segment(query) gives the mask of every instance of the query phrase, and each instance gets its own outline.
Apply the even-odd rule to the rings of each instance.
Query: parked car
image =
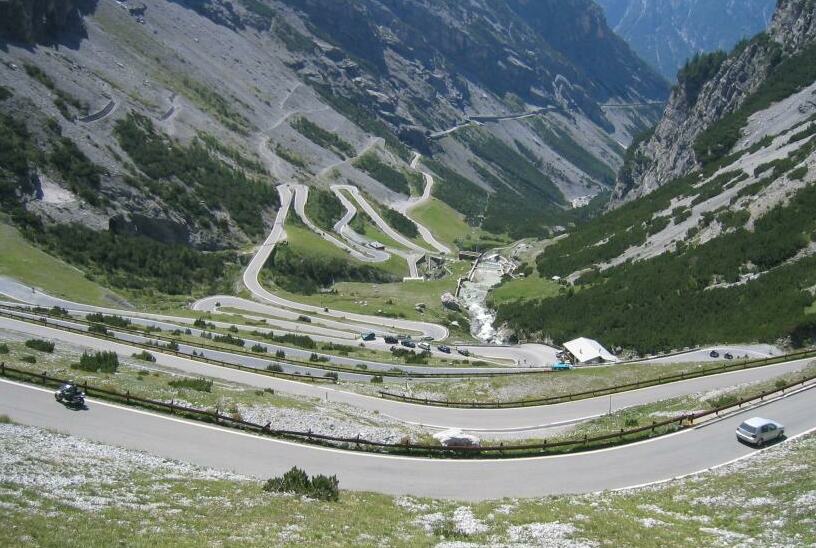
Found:
[[[418,347],[423,350],[426,351],[430,352],[431,348],[431,347],[428,343],[424,342],[422,342],[418,344]]]
[[[712,350],[709,355],[712,358],[719,358],[720,356],[719,352],[715,350]]]
[[[571,364],[564,362],[557,362],[551,367],[552,371],[565,371],[570,370],[574,368]]]
[[[384,337],[384,343],[394,345],[398,343],[398,339],[394,336],[389,335]]]
[[[449,346],[443,345],[440,345],[436,347],[438,351],[449,354],[451,353],[451,349]]]
[[[728,360],[733,360],[734,358],[734,356],[730,353],[725,353],[724,356],[725,359]]]
[[[402,346],[409,348],[416,348],[416,343],[415,343],[409,338],[405,339],[401,342]]]
[[[457,348],[456,351],[461,355],[466,357],[470,356],[470,351],[465,348]]]
[[[785,430],[783,425],[773,420],[758,417],[754,417],[747,420],[740,425],[736,431],[736,436],[738,440],[760,447],[766,443],[774,440],[783,436]]]
[[[376,334],[373,332],[365,332],[361,334],[361,339],[364,341],[374,341],[376,338]]]

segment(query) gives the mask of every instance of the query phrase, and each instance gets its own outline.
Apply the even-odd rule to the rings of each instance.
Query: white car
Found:
[[[747,420],[740,425],[736,431],[736,436],[738,440],[754,445],[758,447],[763,445],[784,435],[784,426],[775,421],[758,417],[754,417]]]

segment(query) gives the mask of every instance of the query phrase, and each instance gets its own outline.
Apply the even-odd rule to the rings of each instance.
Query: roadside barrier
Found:
[[[274,429],[270,423],[263,425],[246,421],[237,415],[224,414],[218,409],[211,411],[177,404],[172,400],[168,402],[153,400],[111,390],[93,387],[86,382],[79,384],[88,396],[159,411],[199,421],[217,424],[225,427],[283,439],[297,440],[309,444],[333,447],[353,451],[370,452],[374,451],[391,454],[409,454],[417,456],[452,458],[476,457],[487,454],[493,457],[523,457],[544,455],[554,453],[575,453],[659,437],[680,430],[694,427],[699,419],[713,415],[718,416],[725,411],[739,409],[748,404],[763,400],[769,396],[803,386],[816,379],[816,375],[811,375],[750,397],[719,407],[697,413],[681,415],[640,427],[597,436],[566,440],[529,444],[486,446],[460,446],[456,447],[406,443],[392,444],[367,440],[357,437],[352,438],[331,436],[309,432]],[[0,376],[42,385],[61,385],[72,381],[49,376],[46,372],[38,373],[12,368],[0,362]]]
[[[618,385],[575,393],[524,400],[501,402],[472,402],[450,401],[411,397],[386,391],[379,391],[380,398],[401,402],[430,406],[475,409],[495,409],[529,407],[550,405],[614,394],[649,387],[709,376],[722,373],[750,369],[812,357],[816,357],[816,350],[811,349],[781,356],[744,361],[737,361],[699,370],[664,376]]]

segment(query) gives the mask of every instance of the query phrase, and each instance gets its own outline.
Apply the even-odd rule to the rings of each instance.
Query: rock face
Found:
[[[90,10],[96,4],[95,0],[91,2],[79,0],[2,0],[0,4],[0,36],[17,41],[31,43],[53,39],[56,33],[78,20],[80,11]]]
[[[765,29],[770,21],[776,4],[776,0],[597,0],[605,12],[609,25],[632,46],[638,54],[670,81],[674,80],[678,71],[687,60],[697,53],[719,50],[729,51],[740,39],[752,36]]]
[[[711,125],[739,108],[747,97],[764,82],[774,64],[782,58],[796,54],[816,39],[816,4],[808,0],[781,0],[767,33],[753,40],[746,46],[735,51],[723,61],[712,77],[702,84],[698,94],[690,94],[684,82],[675,87],[663,114],[652,135],[629,151],[629,159],[619,175],[612,201],[613,206],[646,195],[677,177],[689,172],[700,165],[693,148],[694,141]]]

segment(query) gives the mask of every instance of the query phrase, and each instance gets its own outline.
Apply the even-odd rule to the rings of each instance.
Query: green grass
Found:
[[[287,241],[299,254],[315,258],[336,257],[351,262],[357,265],[369,266],[383,270],[391,274],[402,277],[407,275],[407,263],[401,257],[393,256],[387,261],[383,263],[364,263],[351,258],[348,253],[328,242],[304,226],[289,222],[286,226]]]
[[[456,241],[465,238],[476,230],[465,222],[461,214],[443,202],[432,197],[429,201],[413,208],[409,211],[409,216],[429,229],[437,239],[452,249],[457,249]]]
[[[589,545],[674,547],[728,545],[743,541],[764,545],[808,546],[816,542],[812,496],[816,486],[816,437],[812,436],[770,449],[742,463],[662,485],[629,491],[470,503],[341,491],[338,502],[323,503],[296,496],[264,494],[261,481],[202,478],[198,469],[178,473],[150,465],[127,465],[108,455],[99,457],[98,466],[115,472],[102,475],[91,473],[97,461],[45,458],[32,470],[30,463],[49,453],[47,434],[25,430],[24,443],[13,436],[0,437],[0,446],[12,456],[0,499],[4,507],[4,527],[0,529],[0,545],[53,545],[104,546],[171,546],[234,545],[239,534],[242,546],[367,546],[425,547],[447,542],[474,543],[478,545]],[[81,478],[69,489],[52,493],[23,484],[15,477],[66,476]],[[468,534],[456,528],[455,511],[471,513],[485,528]],[[102,500],[102,508],[92,512],[77,507],[76,498]],[[426,530],[421,524],[433,514],[437,520]],[[537,528],[545,531],[538,538],[532,534]]]
[[[527,277],[505,282],[490,292],[490,297],[491,301],[496,304],[503,304],[510,301],[548,298],[553,296],[558,295],[561,287],[558,283],[543,277],[536,271]]]
[[[311,410],[316,407],[312,399],[275,394],[254,389],[244,385],[217,380],[212,385],[210,391],[197,390],[202,378],[170,373],[161,367],[133,358],[123,358],[115,373],[93,372],[70,368],[70,364],[80,361],[80,353],[68,350],[59,345],[53,354],[40,354],[35,365],[27,363],[21,359],[27,355],[25,346],[21,342],[7,341],[11,353],[2,358],[8,366],[27,371],[39,373],[46,372],[49,376],[68,379],[80,384],[85,382],[98,388],[112,390],[159,401],[182,400],[195,407],[206,409],[228,409],[240,404],[250,406],[265,406]]]
[[[468,262],[457,262],[450,265],[453,275],[440,280],[420,281],[412,281],[382,284],[373,284],[353,282],[342,282],[335,284],[336,294],[296,295],[281,291],[275,291],[281,296],[309,304],[357,313],[376,315],[382,310],[382,315],[392,317],[399,316],[407,319],[446,323],[450,320],[451,314],[442,307],[440,298],[443,293],[455,291],[458,277],[466,274],[469,269]],[[452,327],[453,336],[470,337],[466,331],[458,331]],[[420,303],[426,304],[427,308],[425,313],[417,312],[414,307]]]
[[[483,379],[464,380],[456,383],[438,383],[422,385],[421,390],[430,399],[437,399],[460,402],[501,402],[550,397],[602,389],[625,384],[688,372],[689,373],[716,367],[720,364],[674,363],[634,363],[600,367],[579,368],[574,370],[537,376],[534,383],[527,377],[508,376]],[[545,363],[534,365],[551,365]]]
[[[14,278],[25,284],[39,288],[55,296],[90,304],[109,306],[113,303],[122,301],[115,294],[87,279],[81,271],[47,254],[24,239],[16,228],[0,222],[0,275]]]
[[[816,314],[816,301],[813,301],[815,302],[805,309],[805,314],[808,315],[812,315]]]

